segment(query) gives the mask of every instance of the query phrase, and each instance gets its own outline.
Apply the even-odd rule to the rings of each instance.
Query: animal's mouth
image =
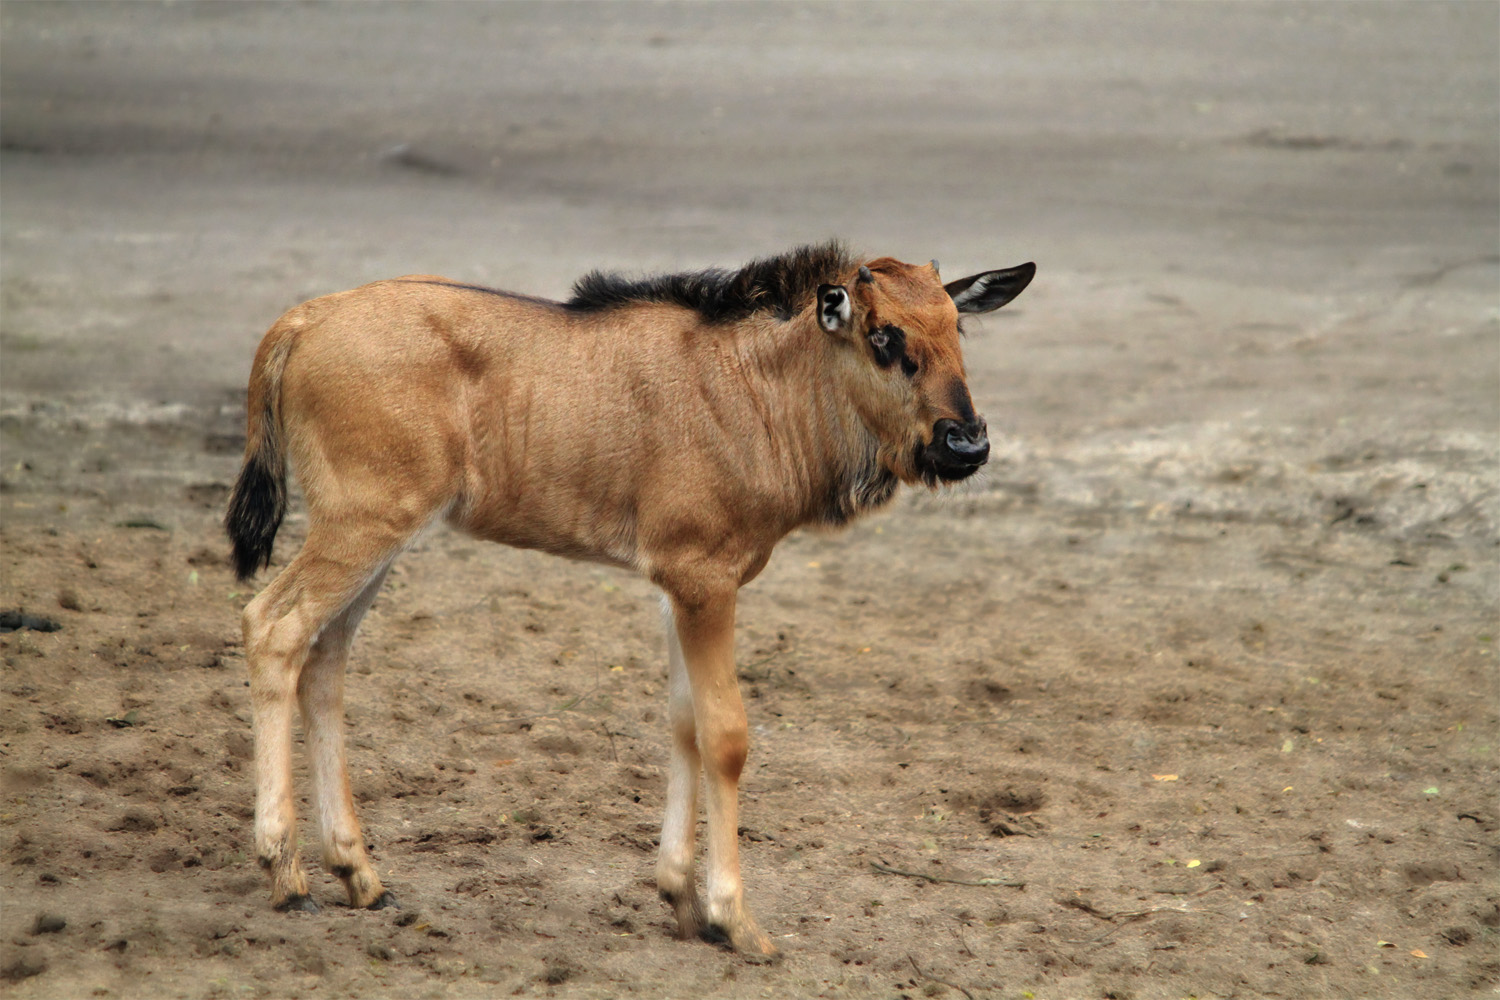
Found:
[[[940,463],[931,463],[928,467],[923,469],[924,478],[930,477],[936,480],[949,483],[961,481],[971,476],[979,470],[984,462],[962,465],[951,465]]]
[[[921,478],[930,485],[959,482],[974,475],[987,461],[987,455],[977,460],[957,460],[943,454],[940,449],[936,449],[931,445],[918,445],[914,463],[917,471]]]
[[[970,477],[987,462],[990,451],[984,420],[977,418],[968,424],[949,419],[939,420],[935,425],[931,443],[917,445],[913,463],[922,479],[930,484],[956,482]]]

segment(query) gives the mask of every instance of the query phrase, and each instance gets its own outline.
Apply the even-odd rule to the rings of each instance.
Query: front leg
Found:
[[[672,906],[678,922],[679,936],[685,939],[695,938],[705,931],[703,908],[695,887],[694,854],[700,763],[690,681],[670,608],[668,604],[664,613],[669,662],[669,718],[672,740],[666,804],[657,863],[657,882],[660,896]]]
[[[698,755],[704,772],[707,812],[707,859],[705,935],[726,938],[735,949],[749,954],[774,955],[776,950],[744,904],[738,849],[738,782],[748,751],[747,719],[738,688],[733,656],[734,588],[686,603],[673,596],[676,631],[690,689]]]

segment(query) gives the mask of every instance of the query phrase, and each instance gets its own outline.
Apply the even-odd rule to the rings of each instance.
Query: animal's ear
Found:
[[[1035,264],[1030,262],[1011,268],[984,272],[960,279],[945,285],[946,290],[960,313],[983,313],[998,309],[1019,295],[1031,281],[1036,271]]]
[[[819,323],[824,330],[830,333],[839,332],[849,327],[852,316],[852,308],[849,294],[845,286],[824,284],[817,288],[817,311]]]

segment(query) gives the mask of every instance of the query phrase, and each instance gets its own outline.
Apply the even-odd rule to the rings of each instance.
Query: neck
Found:
[[[787,322],[768,321],[754,324],[737,346],[741,368],[766,433],[766,442],[775,471],[792,489],[792,527],[812,523],[840,525],[891,500],[899,481],[878,462],[879,441],[864,424],[843,388],[842,369],[851,362],[848,349],[805,315]]]

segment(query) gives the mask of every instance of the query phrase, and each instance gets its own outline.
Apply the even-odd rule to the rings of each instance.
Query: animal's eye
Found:
[[[899,326],[885,324],[868,331],[867,339],[871,347],[875,363],[882,368],[889,368],[898,361],[902,361],[903,371],[907,368],[906,351],[906,334]]]

